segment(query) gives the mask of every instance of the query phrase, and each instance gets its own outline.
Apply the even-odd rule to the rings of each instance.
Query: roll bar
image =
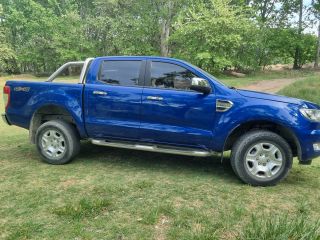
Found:
[[[71,66],[83,66],[81,72],[80,76],[79,83],[84,83],[84,78],[88,67],[90,63],[93,59],[94,58],[88,58],[84,61],[76,61],[68,62],[64,64],[60,67],[45,81],[50,82],[51,82],[60,74],[67,68]]]

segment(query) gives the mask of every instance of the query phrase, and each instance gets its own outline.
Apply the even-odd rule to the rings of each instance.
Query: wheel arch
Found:
[[[301,159],[301,148],[300,143],[294,132],[289,128],[279,123],[273,121],[263,120],[252,120],[254,121],[250,121],[242,123],[237,126],[231,130],[226,139],[223,150],[224,151],[230,150],[235,142],[240,136],[249,131],[258,129],[271,131],[279,135],[287,141],[290,146],[291,149],[294,156],[298,156],[299,160]]]
[[[59,105],[53,104],[45,104],[40,107],[36,110],[34,112],[31,119],[29,126],[29,138],[30,142],[34,144],[35,142],[35,136],[38,128],[45,122],[52,120],[58,120],[56,119],[62,120],[69,123],[74,126],[77,131],[77,132],[80,136],[80,130],[75,119],[70,111],[69,111],[64,107]]]

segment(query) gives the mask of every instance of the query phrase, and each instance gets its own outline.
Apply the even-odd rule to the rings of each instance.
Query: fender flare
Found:
[[[284,125],[280,123],[275,121],[265,120],[252,120],[250,121],[242,122],[238,124],[233,128],[229,132],[224,142],[221,157],[221,162],[223,162],[224,156],[224,154],[222,154],[226,151],[226,147],[229,139],[232,134],[235,133],[236,130],[239,129],[246,124],[262,123],[271,124],[278,126],[288,134],[290,135],[289,137],[285,137],[281,135],[278,132],[272,131],[278,134],[282,137],[287,141],[289,141],[286,139],[293,139],[294,144],[297,149],[297,156],[300,162],[302,158],[302,152],[300,143],[296,135],[293,131],[293,130]]]

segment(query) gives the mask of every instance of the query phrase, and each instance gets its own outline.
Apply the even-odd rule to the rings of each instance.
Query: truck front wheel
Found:
[[[38,129],[36,135],[36,141],[37,149],[44,161],[48,163],[57,165],[64,164],[70,162],[75,155],[79,152],[80,148],[80,141],[77,133],[75,128],[70,124],[66,122],[59,120],[53,120],[43,123]]]
[[[264,130],[255,130],[247,133],[240,137],[233,146],[231,156],[231,164],[233,169],[243,182],[255,186],[268,186],[275,185],[280,181],[286,177],[292,165],[293,158],[291,149],[288,143],[280,136],[272,132]]]

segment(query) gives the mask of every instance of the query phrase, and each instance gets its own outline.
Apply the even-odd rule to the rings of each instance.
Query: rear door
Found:
[[[211,93],[207,95],[190,90],[191,82],[194,77],[199,77],[191,68],[163,59],[157,59],[153,61],[148,61],[148,65],[146,75],[146,85],[144,89],[142,97],[141,120],[141,140],[144,141],[175,145],[203,148],[208,148],[212,147],[215,112],[215,97],[213,89]],[[211,86],[208,81],[208,86]]]
[[[110,59],[102,60],[90,69],[91,72],[97,72],[96,76],[89,76],[90,81],[85,86],[85,120],[87,132],[90,138],[102,139],[106,139],[110,138],[134,140],[138,139],[140,123],[141,99],[144,79],[145,61],[142,59],[115,59]]]

